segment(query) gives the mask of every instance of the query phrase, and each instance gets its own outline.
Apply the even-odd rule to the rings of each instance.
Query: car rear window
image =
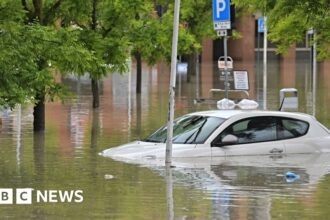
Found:
[[[299,137],[304,135],[307,133],[309,126],[310,125],[306,122],[294,119],[281,118],[279,122],[278,129],[278,139],[287,139]]]

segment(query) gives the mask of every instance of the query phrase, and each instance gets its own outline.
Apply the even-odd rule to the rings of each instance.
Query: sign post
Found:
[[[257,42],[257,66],[256,70],[257,74],[257,100],[259,100],[261,99],[259,94],[260,86],[261,82],[260,84],[260,35],[265,32],[264,25],[264,18],[262,17],[258,19],[258,25]]]
[[[230,0],[213,0],[213,17],[214,29],[218,31],[218,36],[223,36],[224,38],[224,52],[225,66],[224,70],[225,74],[225,98],[229,99],[228,98],[228,80],[227,71],[228,73],[227,66],[227,35],[228,37],[227,30],[232,28],[231,27],[231,23],[230,6]]]
[[[173,129],[174,117],[175,95],[176,76],[177,66],[177,52],[178,36],[179,22],[180,0],[175,0],[175,8],[174,12],[173,31],[172,46],[171,67],[171,74],[170,78],[169,95],[169,103],[168,118],[167,129],[166,150],[166,155],[165,162],[167,165],[171,165],[172,159],[172,147]]]
[[[264,110],[267,110],[267,46],[267,36],[268,32],[267,21],[267,17],[264,17],[263,28],[264,26],[264,40],[263,57],[263,90]]]

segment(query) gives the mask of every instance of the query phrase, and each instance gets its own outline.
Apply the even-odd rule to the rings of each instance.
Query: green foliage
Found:
[[[79,31],[68,28],[56,29],[53,27],[42,26],[35,23],[27,25],[21,25],[14,23],[7,23],[1,26],[2,34],[0,38],[0,46],[1,50],[0,57],[0,70],[1,92],[0,101],[1,105],[13,107],[17,103],[22,103],[33,100],[38,92],[45,93],[52,99],[63,92],[61,85],[55,81],[54,74],[54,70],[59,70],[63,75],[68,73],[83,74],[88,70],[93,70],[97,67],[106,73],[106,69],[79,41]]]
[[[1,0],[0,5],[0,84],[0,105],[12,107],[17,103],[34,102],[37,94],[44,94],[49,101],[57,97],[62,97],[67,93],[62,84],[56,81],[55,72],[64,76],[68,74],[82,75],[88,72],[92,78],[98,79],[112,71],[126,71],[126,62],[128,55],[128,38],[122,38],[123,32],[122,23],[118,23],[115,27],[111,26],[111,31],[99,25],[92,31],[92,1],[68,0],[37,0],[33,1],[15,0]],[[99,24],[104,24],[106,17],[101,17],[102,13],[96,13],[101,18]],[[113,1],[105,0],[100,3],[108,3]],[[124,7],[118,13],[123,12]],[[98,10],[103,10],[102,6]]]
[[[269,36],[270,40],[278,45],[277,51],[280,53],[285,53],[293,44],[301,42],[305,39],[306,31],[311,28],[315,29],[317,31],[318,55],[318,59],[325,59],[330,58],[330,31],[329,27],[330,23],[330,2],[327,0],[295,0],[291,1],[283,0],[261,0],[263,1],[255,0],[233,0],[237,7],[252,12],[260,11],[267,15],[269,23],[268,28],[270,33]]]
[[[202,42],[204,38],[209,37],[215,37],[215,33],[213,29],[212,16],[212,5],[210,1],[198,0],[181,0],[180,15],[179,37],[178,50],[178,54],[182,55],[186,55],[194,53],[197,51],[200,51]],[[164,23],[167,29],[166,31],[167,39],[172,40],[173,15],[174,11],[174,7],[173,3],[168,6],[168,10],[164,16]],[[169,41],[166,45],[171,45]]]

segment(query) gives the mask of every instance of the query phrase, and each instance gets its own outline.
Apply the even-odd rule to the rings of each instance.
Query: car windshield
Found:
[[[214,131],[217,128],[223,123],[225,119],[217,117],[204,116],[196,115],[186,115],[175,120],[173,128],[173,143],[180,144],[197,144],[204,143],[205,141]],[[143,141],[150,142],[165,143],[167,136],[167,127],[165,126],[159,129]]]

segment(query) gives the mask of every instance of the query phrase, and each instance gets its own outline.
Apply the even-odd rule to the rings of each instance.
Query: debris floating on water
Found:
[[[105,174],[104,177],[104,179],[109,180],[115,179],[114,178],[114,176],[110,174]]]
[[[291,171],[288,172],[285,174],[286,180],[288,183],[296,182],[296,181],[300,180],[300,176],[297,174],[293,172],[289,172]]]

